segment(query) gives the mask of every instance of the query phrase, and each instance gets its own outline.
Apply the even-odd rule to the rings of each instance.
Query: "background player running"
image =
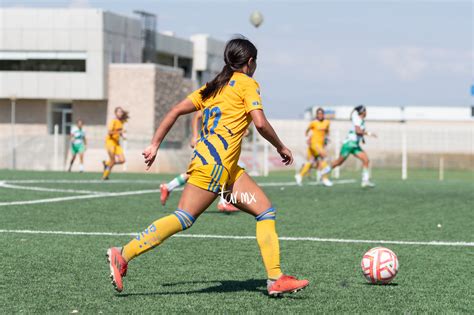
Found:
[[[187,172],[190,176],[181,196],[177,211],[154,222],[146,229],[122,248],[110,248],[107,252],[111,274],[112,282],[119,292],[123,289],[122,277],[126,274],[128,262],[132,259],[159,245],[169,237],[174,234],[191,227],[195,221],[217,197],[220,191],[233,192],[253,193],[257,202],[243,202],[237,193],[237,206],[243,211],[256,217],[256,236],[268,277],[267,286],[268,293],[272,296],[301,290],[310,283],[306,280],[301,280],[282,274],[280,267],[280,254],[278,238],[275,227],[276,211],[263,191],[237,163],[241,150],[242,138],[252,119],[259,133],[274,146],[286,165],[292,164],[293,158],[291,152],[281,141],[264,115],[258,84],[252,77],[256,67],[257,48],[247,39],[233,39],[227,43],[224,53],[225,67],[214,79],[172,108],[166,115],[156,132],[149,147],[143,151],[148,170],[153,163],[161,143],[179,116],[191,113],[197,110],[203,110],[204,138],[197,143]],[[196,261],[189,265],[190,269],[201,262],[197,256]]]
[[[108,129],[108,133],[106,139],[105,146],[109,157],[108,161],[103,161],[104,169],[102,179],[106,180],[108,179],[114,165],[122,164],[125,162],[125,158],[123,149],[120,144],[120,138],[125,139],[124,134],[124,124],[128,121],[129,117],[129,113],[121,107],[115,107],[114,113],[116,117],[109,122]]]
[[[369,160],[367,153],[360,147],[360,142],[365,143],[364,135],[376,137],[376,134],[366,131],[365,118],[367,114],[367,108],[363,105],[359,105],[352,110],[351,117],[352,126],[344,142],[340,152],[340,156],[333,162],[331,166],[326,168],[322,173],[328,173],[333,169],[343,164],[349,155],[353,155],[362,161],[362,166],[363,164],[361,187],[375,187],[375,185],[370,181]]]
[[[86,137],[85,133],[83,129],[83,121],[80,119],[78,119],[75,126],[72,127],[70,135],[71,139],[71,151],[72,155],[69,166],[68,171],[71,172],[73,164],[78,154],[79,156],[79,171],[82,173],[84,170],[83,162],[84,164],[84,153],[86,149],[87,143]]]
[[[330,121],[325,118],[325,114],[322,108],[317,108],[315,119],[311,122],[306,131],[306,138],[309,134],[307,154],[307,161],[303,166],[298,174],[295,175],[295,179],[298,185],[302,185],[303,177],[307,175],[315,163],[318,171],[320,171],[328,167],[327,159],[327,153],[325,149],[326,141],[329,134],[330,126]],[[327,174],[322,175],[322,184],[325,186],[332,186],[333,184],[329,179]]]

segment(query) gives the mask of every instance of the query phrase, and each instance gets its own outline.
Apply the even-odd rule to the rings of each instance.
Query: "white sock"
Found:
[[[322,175],[325,175],[331,172],[332,170],[333,169],[329,166],[326,167],[320,171],[321,176]]]
[[[363,168],[362,173],[362,181],[369,181],[370,176],[369,171],[369,169],[367,168]]]
[[[84,171],[84,167],[82,163],[80,164],[79,165],[79,169],[81,172]]]
[[[168,191],[172,191],[178,187],[179,187],[185,184],[186,183],[185,174],[180,174],[180,175],[176,177],[167,184]]]

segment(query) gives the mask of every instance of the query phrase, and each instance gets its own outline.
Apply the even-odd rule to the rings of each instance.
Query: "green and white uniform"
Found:
[[[356,111],[354,111],[351,116],[352,126],[344,142],[339,154],[345,158],[351,154],[355,155],[363,151],[360,146],[360,142],[364,137],[356,134],[356,127],[359,127],[363,131],[365,131],[365,121],[360,117]]]
[[[85,145],[84,141],[85,137],[85,133],[83,129],[79,129],[77,126],[73,126],[71,130],[71,136],[73,137],[71,142],[71,146],[72,154],[84,153],[85,149]]]

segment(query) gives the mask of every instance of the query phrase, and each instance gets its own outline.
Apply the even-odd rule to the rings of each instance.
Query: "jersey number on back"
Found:
[[[215,107],[211,109],[205,108],[203,112],[203,125],[201,135],[201,137],[207,136],[209,134],[215,134],[215,131],[214,131],[218,124],[221,116],[221,112],[219,107]],[[211,128],[209,130],[209,121],[211,117],[215,117],[214,118]]]

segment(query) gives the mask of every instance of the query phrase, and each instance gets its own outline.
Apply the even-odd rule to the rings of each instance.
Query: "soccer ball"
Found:
[[[363,257],[361,262],[361,266],[363,274],[368,282],[375,284],[387,284],[391,282],[395,277],[398,271],[399,267],[398,259],[395,253],[389,249],[382,247],[375,247],[366,252]]]

